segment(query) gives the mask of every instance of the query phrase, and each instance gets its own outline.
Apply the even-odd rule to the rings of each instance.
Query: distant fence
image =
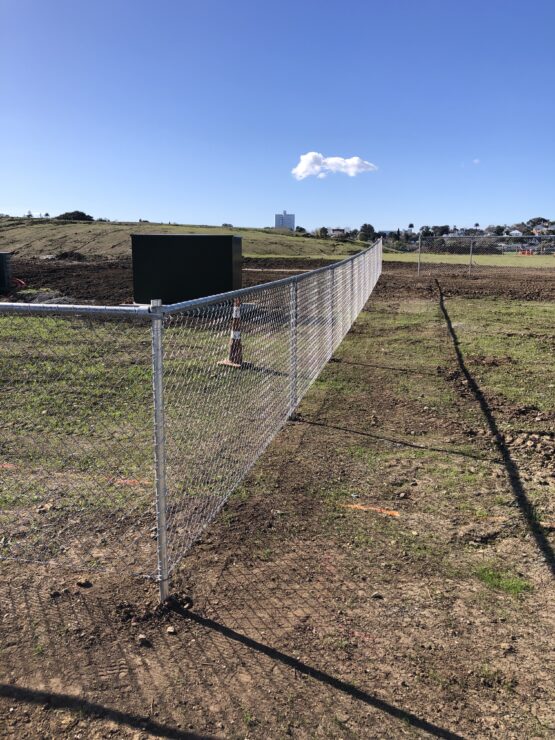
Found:
[[[170,574],[289,417],[342,340],[369,297],[381,273],[382,242],[340,263],[275,282],[180,304],[137,307],[66,306],[0,303],[0,558],[54,563],[75,570],[116,569],[156,577],[166,598]]]
[[[471,275],[475,268],[486,267],[490,268],[507,267],[555,267],[555,236],[455,236],[448,235],[444,236],[420,237],[418,241],[405,255],[407,261],[415,262],[418,274],[427,274],[441,270],[457,271]]]

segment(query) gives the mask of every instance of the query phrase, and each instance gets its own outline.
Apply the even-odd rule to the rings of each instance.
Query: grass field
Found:
[[[522,256],[514,254],[499,255],[487,254],[473,255],[472,265],[488,267],[555,268],[555,255]],[[469,254],[447,254],[425,253],[421,255],[421,264],[469,265]],[[412,263],[416,264],[418,260],[418,254],[414,252],[409,253],[389,252],[385,251],[383,257],[384,261],[393,262]]]
[[[0,218],[0,251],[8,251],[24,258],[58,254],[67,251],[76,251],[86,256],[101,256],[111,258],[131,255],[131,233],[204,234],[231,234],[242,237],[244,256],[265,256],[269,255],[286,256],[343,257],[358,251],[365,245],[295,236],[276,232],[272,229],[226,228],[210,226],[158,224],[151,223],[87,222],[63,222],[51,220],[37,220]]]
[[[179,597],[192,596],[193,608],[157,612],[155,585],[130,578],[135,560],[154,557],[153,511],[142,519],[140,502],[151,492],[152,462],[143,452],[150,448],[148,334],[134,326],[116,343],[109,320],[84,330],[66,321],[6,320],[0,329],[3,399],[0,469],[4,517],[15,511],[9,488],[21,497],[18,520],[0,520],[0,544],[30,536],[85,549],[91,566],[117,556],[118,574],[46,572],[34,566],[0,561],[1,626],[0,719],[8,734],[21,737],[133,735],[276,738],[287,736],[345,738],[418,737],[551,738],[555,724],[548,657],[555,637],[554,543],[555,376],[553,366],[555,302],[457,295],[440,302],[438,292],[419,295],[408,278],[405,292],[375,294],[302,403],[297,417],[283,429],[176,572],[173,586]],[[174,422],[195,438],[201,400],[228,342],[222,331],[197,396],[186,393],[169,413],[170,441]],[[171,350],[176,387],[182,367],[199,371],[198,359],[209,347],[199,333],[187,342],[184,356]],[[244,434],[228,438],[213,420],[213,432],[221,444],[243,446]],[[178,326],[169,329],[168,344],[182,347]],[[71,476],[77,496],[66,496],[64,476]],[[205,449],[207,466],[224,454]],[[134,516],[122,523],[120,513],[128,505]],[[132,526],[142,535],[134,540],[125,534]],[[246,410],[226,408],[230,419]]]
[[[89,257],[117,258],[131,255],[131,233],[233,234],[242,237],[244,257],[297,258],[331,260],[344,258],[361,250],[365,245],[360,242],[340,242],[332,239],[324,240],[278,233],[272,229],[228,228],[210,226],[142,223],[99,222],[83,223],[38,219],[34,220],[24,219],[0,218],[0,251],[9,251],[22,258],[40,257],[74,251]],[[536,256],[500,255],[476,255],[472,263],[481,266],[529,267],[536,268],[555,267],[555,255]],[[468,255],[436,254],[424,254],[421,262],[425,264],[468,264]],[[386,247],[384,254],[384,261],[412,263],[417,261],[417,253],[389,252]]]

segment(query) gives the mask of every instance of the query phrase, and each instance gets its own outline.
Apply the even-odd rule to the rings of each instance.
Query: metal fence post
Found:
[[[154,414],[155,468],[156,476],[157,547],[160,602],[165,602],[169,596],[169,582],[167,544],[166,499],[167,488],[166,477],[165,432],[163,374],[163,314],[161,310],[162,303],[161,299],[153,299],[151,303],[152,325],[152,356],[153,378]]]
[[[297,287],[298,283],[295,279],[290,285],[290,400],[289,417],[293,414],[298,402],[297,392],[298,352],[297,344],[298,334],[298,304]]]
[[[418,260],[417,275],[420,276],[421,266],[421,257],[422,241],[422,237],[421,233],[419,233],[418,240]]]
[[[354,262],[351,258],[350,267],[350,326],[354,323],[355,310],[354,305]]]
[[[333,267],[330,271],[331,277],[331,346],[330,359],[335,349],[335,329],[336,325],[335,308],[335,270]]]
[[[472,261],[473,251],[474,241],[472,238],[470,241],[469,266],[468,272],[469,278],[471,274]]]

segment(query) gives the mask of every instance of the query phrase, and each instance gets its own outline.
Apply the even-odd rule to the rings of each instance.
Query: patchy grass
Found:
[[[480,254],[472,256],[472,264],[477,266],[498,267],[541,268],[555,268],[555,255],[545,255],[523,256],[515,254],[493,254],[487,255]],[[423,253],[421,257],[421,264],[437,264],[464,265],[469,266],[469,252],[461,254],[449,254]],[[384,261],[410,263],[418,264],[418,252],[384,252]]]
[[[494,590],[502,591],[513,596],[519,596],[531,590],[532,588],[531,584],[524,578],[498,570],[491,566],[482,566],[476,570],[476,575],[480,581],[490,588]]]
[[[555,405],[555,368],[553,364],[553,354],[555,350],[555,303],[499,300],[467,300],[454,298],[448,300],[448,309],[465,359],[473,374],[488,392],[516,405],[525,406],[534,406],[540,411],[551,411]]]
[[[144,595],[122,566],[113,581],[96,578],[90,594],[51,599],[46,581],[35,594],[19,565],[5,564],[4,631],[2,680],[26,684],[30,676],[61,680],[60,691],[76,684],[98,692],[98,676],[106,672],[105,697],[119,696],[118,710],[143,717],[145,687],[165,727],[187,727],[202,736],[239,732],[258,738],[290,735],[364,737],[369,734],[391,737],[422,732],[422,722],[431,723],[437,736],[549,737],[549,730],[540,731],[536,715],[549,727],[553,726],[544,662],[551,646],[553,583],[529,523],[553,522],[552,484],[535,483],[532,459],[543,461],[543,452],[529,450],[518,463],[530,509],[519,507],[476,400],[453,374],[457,360],[435,300],[371,300],[331,363],[303,401],[298,420],[285,427],[236,491],[200,546],[192,548],[174,578],[175,591],[193,596],[192,619],[171,618],[178,634],[168,639],[166,619],[150,618],[141,623],[158,656],[162,674],[152,662],[140,661],[129,623],[113,618],[115,605],[124,601],[144,607]],[[457,299],[455,324],[465,359],[488,397],[494,384],[509,385],[505,369],[534,361],[536,343],[553,334],[551,305]],[[69,624],[71,644],[46,630],[39,635],[45,654],[35,656],[26,623],[34,613],[51,625]],[[201,339],[191,353],[174,358],[175,379],[185,367],[211,391],[209,372],[204,377],[195,359],[205,348]],[[61,733],[53,714],[32,707],[35,735]],[[505,395],[498,397],[492,411],[501,425],[513,411]],[[198,446],[208,464],[229,462],[222,452]],[[223,451],[232,439],[242,451],[249,436],[234,429],[234,436],[221,441]],[[196,434],[201,412],[184,422],[183,437]],[[120,664],[130,665],[129,692],[121,691]],[[267,403],[257,408],[250,424],[262,424],[270,411]],[[530,373],[530,392],[542,390],[542,374]],[[59,673],[69,644],[72,651],[71,672]],[[514,338],[514,358],[505,367],[504,359]],[[84,373],[93,388],[98,380],[93,369]],[[91,735],[105,729],[84,725],[82,732]],[[75,634],[75,624],[85,627],[83,639]],[[234,421],[234,406],[225,409]]]

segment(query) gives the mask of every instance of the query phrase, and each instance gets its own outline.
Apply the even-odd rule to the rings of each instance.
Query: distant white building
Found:
[[[509,236],[517,237],[521,237],[523,236],[523,232],[517,229],[514,229],[509,232]]]
[[[275,214],[275,229],[288,229],[294,232],[295,228],[295,214],[288,214],[285,210],[279,214]]]

